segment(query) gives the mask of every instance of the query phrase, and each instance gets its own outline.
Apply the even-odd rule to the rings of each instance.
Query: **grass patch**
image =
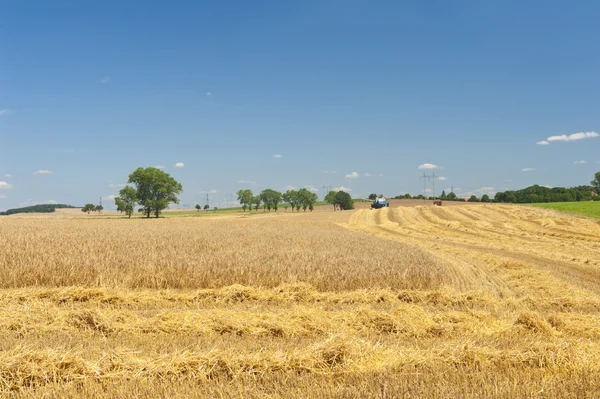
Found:
[[[564,212],[585,216],[596,219],[600,219],[600,201],[587,201],[583,202],[568,202],[546,203],[530,204],[533,206],[548,209],[552,209]]]

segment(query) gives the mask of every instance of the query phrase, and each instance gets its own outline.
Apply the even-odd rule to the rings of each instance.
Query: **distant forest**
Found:
[[[558,187],[551,188],[537,185],[533,185],[524,189],[511,191],[498,192],[492,200],[486,193],[480,199],[474,195],[467,199],[458,196],[454,193],[446,194],[444,191],[440,197],[426,197],[421,194],[416,196],[412,196],[408,194],[396,196],[394,199],[426,199],[431,200],[438,199],[448,201],[488,202],[509,203],[537,203],[589,201],[591,200],[600,201],[600,191],[592,186],[579,186],[570,188]]]
[[[0,215],[6,216],[7,215],[22,213],[50,213],[55,212],[56,209],[69,208],[77,208],[71,205],[59,204],[42,204],[20,208],[10,209],[4,212],[0,212]]]
[[[497,192],[494,198],[495,202],[522,203],[537,203],[560,202],[588,201],[593,199],[598,200],[600,197],[593,195],[594,187],[590,186],[580,186],[569,188],[558,187],[550,188],[537,185],[534,185],[521,190],[500,192]]]

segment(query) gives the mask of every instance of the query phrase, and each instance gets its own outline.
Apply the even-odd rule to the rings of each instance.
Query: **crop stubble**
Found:
[[[592,222],[535,209],[496,205],[446,208],[416,207],[245,218],[143,220],[11,219],[0,220],[0,393],[27,397],[40,395],[118,397],[149,396],[321,397],[486,396],[592,397],[600,388],[600,303],[599,290],[600,228]]]

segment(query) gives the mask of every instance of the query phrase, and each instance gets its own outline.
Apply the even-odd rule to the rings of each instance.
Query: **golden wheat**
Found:
[[[459,206],[450,208],[425,207],[244,217],[137,220],[10,218],[0,220],[0,396],[41,397],[391,397],[595,397],[600,388],[600,227],[588,221],[534,209],[505,206]]]

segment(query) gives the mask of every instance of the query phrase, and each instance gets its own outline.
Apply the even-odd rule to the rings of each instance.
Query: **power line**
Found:
[[[435,187],[435,181],[439,179],[439,176],[436,176],[434,172],[431,174],[427,174],[423,171],[423,176],[418,177],[420,178],[418,179],[423,181],[424,187],[423,195],[427,198],[427,183],[428,181],[432,183],[432,193],[434,198],[436,197],[435,192],[436,194]]]

